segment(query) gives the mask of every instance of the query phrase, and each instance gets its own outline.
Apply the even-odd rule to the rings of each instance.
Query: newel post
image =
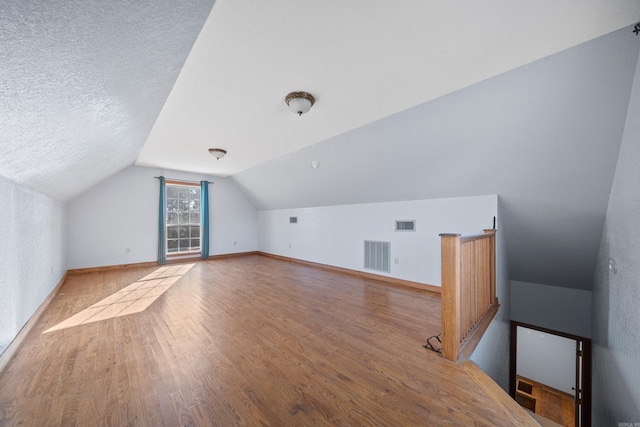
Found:
[[[461,286],[460,263],[460,234],[440,234],[441,240],[441,310],[442,332],[442,354],[445,358],[455,362],[458,357],[460,342],[460,302]]]

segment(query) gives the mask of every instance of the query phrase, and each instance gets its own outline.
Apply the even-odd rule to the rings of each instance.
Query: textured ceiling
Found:
[[[134,163],[213,5],[213,0],[178,2],[166,0],[115,1],[81,0],[71,1],[65,0],[11,1],[1,0],[0,8],[0,175],[57,199],[68,199],[118,171]]]
[[[221,175],[231,175],[315,143],[457,90],[633,23],[640,19],[640,2],[636,0],[546,0],[463,2],[459,1],[389,0],[350,1],[334,0],[315,2],[294,0],[250,1],[219,0],[214,7],[138,159],[137,164]],[[298,90],[309,91],[318,101],[307,116],[298,117],[288,111],[284,102],[285,94]],[[225,159],[217,161],[206,153],[209,147],[220,147],[230,151]]]

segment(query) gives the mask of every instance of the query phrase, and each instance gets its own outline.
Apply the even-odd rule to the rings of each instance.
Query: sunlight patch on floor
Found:
[[[161,267],[139,280],[133,283],[62,322],[43,332],[47,333],[79,325],[142,312],[148,307],[194,266],[194,264]]]

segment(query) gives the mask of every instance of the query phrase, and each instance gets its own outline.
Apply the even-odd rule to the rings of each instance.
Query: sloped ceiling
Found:
[[[636,0],[531,0],[516,2],[361,1],[357,2],[276,0],[267,2],[220,0],[213,7],[213,0],[109,2],[70,0],[0,1],[0,121],[0,175],[52,197],[67,200],[133,163],[223,176],[233,174],[499,74],[640,20],[640,3]],[[292,90],[308,90],[318,98],[311,114],[300,118],[288,112],[282,98]],[[214,161],[205,149],[213,146],[230,150],[224,161]]]
[[[134,163],[213,5],[213,0],[194,0],[187,2],[164,0],[113,1],[85,0],[46,0],[22,1],[0,0],[0,175],[57,199],[67,200],[116,172]]]
[[[267,2],[219,0],[214,7],[138,159],[136,164],[227,176],[249,169],[270,160],[460,89],[631,24],[640,19],[640,0],[585,0],[464,1],[403,0],[327,1],[272,0]],[[298,117],[288,111],[283,100],[288,92],[300,90],[310,92],[318,99],[310,115]],[[211,146],[227,149],[229,153],[223,161],[216,161],[206,152]]]

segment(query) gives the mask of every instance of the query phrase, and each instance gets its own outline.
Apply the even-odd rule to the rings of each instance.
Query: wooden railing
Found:
[[[443,357],[456,362],[471,340],[477,342],[497,311],[498,305],[495,290],[495,230],[484,230],[484,234],[462,237],[458,234],[441,234],[441,273],[442,351]]]

